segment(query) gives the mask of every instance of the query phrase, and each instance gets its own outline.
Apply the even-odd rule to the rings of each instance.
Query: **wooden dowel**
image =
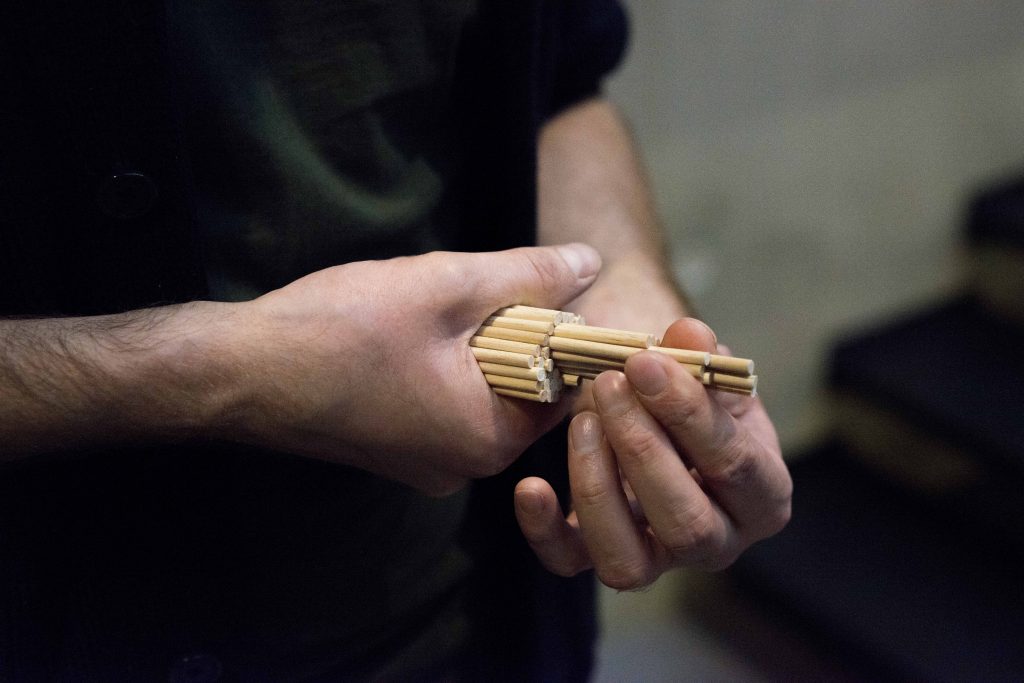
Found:
[[[544,382],[533,379],[520,379],[506,376],[490,374],[485,374],[485,378],[489,385],[496,387],[526,391],[539,391],[545,388]]]
[[[704,366],[690,363],[679,363],[679,365],[695,378],[701,379],[705,373]]]
[[[718,388],[726,388],[745,391],[746,392],[755,392],[757,385],[757,376],[741,377],[730,374],[715,372],[707,372],[701,377],[704,384]]]
[[[681,364],[686,371],[712,389],[754,396],[758,393],[753,360],[661,346],[661,340],[653,335],[609,328],[587,327],[582,318],[571,313],[523,305],[502,308],[487,319],[470,342],[474,354],[489,384],[501,395],[543,402],[556,401],[561,388],[578,386],[584,379],[593,379],[608,369],[623,370],[627,359],[645,349],[665,354]]]
[[[491,316],[485,320],[484,325],[514,329],[532,332],[537,332],[550,335],[554,332],[554,324],[550,322],[521,318],[516,318],[504,316]]]
[[[476,331],[476,336],[480,336],[498,339],[502,339],[540,345],[547,345],[549,337],[546,334],[515,329],[484,325]]]
[[[496,316],[545,321],[549,323],[554,323],[562,318],[561,311],[519,305],[500,309],[493,314]]]
[[[708,364],[708,368],[713,371],[726,373],[744,377],[750,376],[754,374],[754,363],[751,359],[740,358],[718,355],[711,355]]]
[[[552,352],[558,351],[587,356],[616,360],[623,362],[632,355],[642,350],[637,348],[621,346],[598,342],[551,336],[549,343]]]
[[[620,361],[583,355],[557,351],[553,351],[551,355],[557,365],[566,364],[580,364],[595,367],[601,367],[611,369],[622,369],[624,366],[624,361]]]
[[[665,354],[682,363],[707,366],[710,360],[711,354],[697,351],[658,346],[652,346],[650,350]]]
[[[540,345],[479,336],[473,336],[470,340],[470,346],[473,347],[504,351],[515,353],[526,354],[533,356],[540,356],[542,352]]]
[[[542,381],[547,378],[547,372],[543,367],[525,368],[486,362],[479,362],[480,369],[486,374],[499,375],[521,379]]]
[[[471,347],[471,351],[479,363],[480,361],[505,365],[522,368],[533,368],[538,365],[539,358],[530,354],[515,353],[484,348]],[[550,368],[545,367],[550,372]]]
[[[599,373],[607,371],[622,371],[622,368],[598,366],[593,364],[569,362],[559,362],[557,367],[564,372],[571,372],[584,371],[590,373]]]
[[[758,396],[756,388],[752,390],[748,390],[723,386],[711,385],[707,388],[724,392],[754,397]]]
[[[503,396],[528,400],[539,402],[551,402],[551,393],[543,389],[537,393],[497,387],[493,389],[496,394]]]
[[[555,336],[550,338],[549,342],[551,350],[581,355],[623,361],[645,349],[589,341],[565,338]],[[679,362],[706,366],[710,358],[710,353],[664,347],[652,347],[648,350],[660,352],[671,357]]]
[[[557,380],[553,378],[549,378],[548,383],[546,387],[551,393],[553,398],[559,395],[562,390],[564,386],[564,382],[559,374]]]
[[[640,348],[648,348],[655,344],[655,336],[650,334],[568,323],[563,323],[555,327],[554,336],[598,342]]]

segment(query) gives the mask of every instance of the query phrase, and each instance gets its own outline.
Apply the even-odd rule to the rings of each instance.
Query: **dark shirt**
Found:
[[[536,131],[548,116],[592,92],[622,51],[622,16],[608,2],[520,3],[263,3],[227,23],[216,13],[231,6],[171,3],[169,15],[144,2],[81,8],[43,2],[4,25],[5,84],[14,104],[5,113],[2,198],[9,209],[0,228],[0,311],[21,314],[90,314],[199,297],[245,299],[326,264],[437,248],[492,249],[533,241]],[[15,680],[186,680],[192,674],[229,680],[473,677],[578,679],[586,673],[593,630],[589,577],[567,582],[543,573],[520,538],[511,511],[511,486],[527,472],[564,480],[564,441],[556,434],[503,475],[476,484],[468,494],[438,501],[350,468],[215,442],[54,455],[0,469],[0,677]],[[197,39],[182,51],[182,35]]]

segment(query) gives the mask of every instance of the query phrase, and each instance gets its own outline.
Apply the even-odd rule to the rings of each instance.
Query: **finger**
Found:
[[[640,353],[627,362],[625,371],[640,403],[666,430],[673,444],[686,453],[687,459],[699,472],[704,484],[734,520],[739,528],[750,537],[762,537],[778,530],[787,518],[791,483],[780,454],[759,441],[704,389],[702,385],[670,359],[656,353]]]
[[[515,512],[521,531],[541,563],[551,572],[561,576],[572,576],[590,567],[590,561],[578,527],[569,523],[562,514],[555,492],[545,480],[535,477],[530,477],[519,482],[515,491]]]
[[[706,494],[694,480],[665,431],[639,402],[625,375],[619,372],[604,372],[594,382],[594,394],[606,437],[647,518],[656,538],[667,547],[676,561],[704,566],[717,566],[735,556],[736,540],[732,522]]]
[[[711,352],[716,352],[717,340],[715,333],[708,325],[698,319],[690,318],[685,318],[673,322],[667,329],[662,339],[661,346]]]
[[[649,543],[636,524],[634,514],[620,480],[616,459],[605,439],[598,415],[587,411],[576,416],[570,425],[569,436],[569,474],[574,507],[582,536],[599,579],[610,587],[622,590],[635,589],[647,585],[657,578]]]
[[[504,251],[467,255],[473,262],[472,272],[461,283],[467,293],[473,296],[478,308],[477,313],[481,320],[499,307],[515,304],[524,304],[547,308],[559,308],[580,295],[594,282],[601,267],[601,258],[594,249],[580,242],[556,246],[521,248]]]
[[[711,387],[708,387],[716,401],[720,404],[725,407],[727,411],[735,417],[738,417],[745,413],[755,406],[760,404],[760,399],[753,396],[727,391],[717,390]],[[723,344],[718,344],[717,349],[712,349],[712,352],[720,355],[729,356],[733,355],[729,347]],[[770,423],[765,414],[765,420]],[[774,432],[774,428],[770,431]]]

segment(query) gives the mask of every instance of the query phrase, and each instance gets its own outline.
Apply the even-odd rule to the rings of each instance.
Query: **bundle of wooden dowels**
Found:
[[[579,316],[563,311],[517,305],[501,309],[489,317],[470,340],[470,345],[489,385],[500,395],[542,402],[556,402],[564,386],[577,387],[582,380],[592,379],[605,370],[622,370],[628,357],[645,350],[660,352],[676,360],[682,367],[708,387],[730,392],[756,396],[757,378],[752,360],[660,346],[660,340],[650,334],[590,326]]]

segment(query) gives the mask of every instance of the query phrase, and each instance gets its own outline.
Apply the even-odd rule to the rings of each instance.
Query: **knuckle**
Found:
[[[629,445],[620,456],[632,460],[638,468],[643,469],[651,466],[660,459],[663,453],[663,444],[657,435],[652,432],[633,428],[627,435],[626,441]]]
[[[578,507],[589,508],[604,508],[611,497],[611,492],[599,482],[583,482],[573,481],[573,498]]]
[[[749,447],[748,438],[739,437],[725,444],[719,451],[715,459],[700,469],[700,473],[705,482],[712,487],[719,486],[727,486],[735,488],[742,488],[752,485],[760,470],[757,452]]]
[[[431,281],[437,285],[442,291],[456,295],[464,295],[476,291],[481,284],[481,275],[479,267],[475,267],[472,259],[462,258],[447,252],[431,252],[412,258],[421,259]],[[422,285],[424,280],[417,280],[416,285]]]
[[[665,530],[661,537],[662,542],[674,556],[681,556],[685,557],[702,556],[710,549],[713,543],[715,528],[715,513],[710,503],[699,503],[675,517],[678,521],[675,525]]]
[[[668,429],[674,432],[683,433],[691,432],[704,416],[707,409],[706,400],[702,392],[677,390],[669,393],[663,400],[652,402],[651,409]]]
[[[527,264],[534,274],[544,291],[553,290],[557,289],[561,285],[563,269],[550,257],[545,253],[534,250],[526,251]]]

